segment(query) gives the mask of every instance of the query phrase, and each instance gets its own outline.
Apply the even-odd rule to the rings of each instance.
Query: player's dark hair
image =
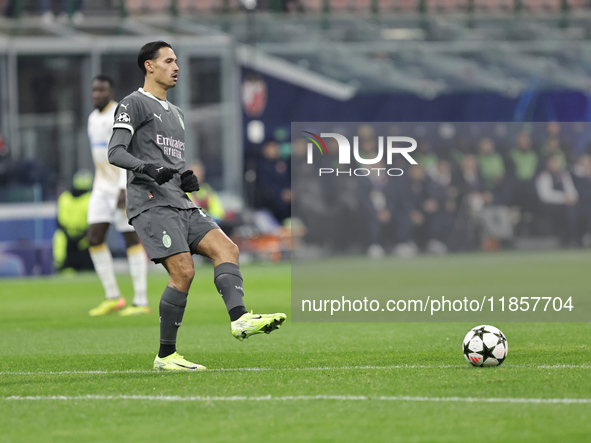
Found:
[[[155,60],[159,55],[159,50],[164,47],[173,48],[169,43],[162,41],[154,41],[146,44],[141,48],[138,54],[138,60],[137,60],[139,68],[140,68],[145,76],[147,72],[144,64],[146,60]]]
[[[103,82],[107,82],[112,90],[113,87],[114,85],[114,82],[112,78],[108,76],[101,74],[97,75],[91,80],[94,82],[96,80]]]

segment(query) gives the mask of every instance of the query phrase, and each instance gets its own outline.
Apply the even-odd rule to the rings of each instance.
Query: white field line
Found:
[[[486,398],[470,397],[422,397],[400,396],[380,396],[376,397],[336,395],[290,396],[274,396],[268,395],[260,396],[164,396],[140,395],[88,395],[84,396],[13,396],[2,398],[9,401],[53,401],[114,400],[157,401],[170,402],[249,402],[263,402],[267,401],[282,402],[312,401],[323,400],[346,401],[375,401],[398,402],[449,402],[472,403],[518,403],[541,404],[591,404],[591,398],[500,398],[490,397]]]
[[[466,365],[391,365],[389,366],[356,366],[334,367],[313,367],[295,368],[291,367],[281,368],[214,368],[198,372],[270,372],[293,371],[343,371],[366,370],[394,370],[417,369],[456,369],[461,367],[470,368]],[[81,375],[104,374],[161,374],[164,372],[152,370],[90,370],[88,371],[29,371],[10,371],[0,372],[0,376],[21,375]],[[517,365],[505,365],[501,366],[520,369],[591,369],[591,365]]]

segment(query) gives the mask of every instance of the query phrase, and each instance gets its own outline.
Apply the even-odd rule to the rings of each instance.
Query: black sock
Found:
[[[223,299],[230,316],[231,321],[235,321],[243,314],[247,312],[243,300],[244,293],[242,276],[238,265],[227,262],[219,265],[214,269],[214,282],[218,291]]]
[[[176,345],[172,345],[160,344],[160,348],[158,354],[158,358],[163,358],[168,356],[176,352]]]
[[[229,315],[232,322],[237,320],[244,314],[248,313],[248,312],[245,307],[246,306],[238,306],[229,310]]]
[[[186,306],[188,293],[180,291],[174,288],[167,286],[162,295],[159,306],[160,320],[160,341],[161,347],[159,353],[159,357],[161,358],[171,354],[175,351],[176,340],[178,329],[181,325],[184,312]]]

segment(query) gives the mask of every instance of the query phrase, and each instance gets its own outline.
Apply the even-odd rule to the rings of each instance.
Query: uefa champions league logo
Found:
[[[119,122],[125,123],[129,123],[131,120],[130,116],[127,113],[123,112],[117,116],[116,121]]]
[[[359,137],[354,135],[352,147],[350,142],[344,135],[337,133],[321,133],[320,136],[308,131],[304,131],[306,139],[310,141],[307,145],[307,164],[314,164],[314,152],[319,151],[321,155],[329,155],[328,149],[323,139],[327,137],[333,138],[338,143],[338,165],[351,165],[351,154],[358,165],[376,165],[382,162],[385,155],[386,165],[392,165],[395,154],[401,155],[412,165],[418,165],[410,154],[417,148],[417,141],[411,137],[397,136],[378,136],[377,155],[373,158],[363,158],[359,152]],[[319,176],[328,175],[367,176],[373,173],[379,175],[384,174],[395,177],[403,175],[403,170],[399,168],[369,167],[341,169],[337,168],[319,167]]]

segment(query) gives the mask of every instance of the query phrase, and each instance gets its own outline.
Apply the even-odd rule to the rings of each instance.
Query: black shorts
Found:
[[[139,214],[130,221],[141,241],[148,255],[153,262],[158,263],[164,258],[184,252],[196,253],[196,246],[210,230],[220,228],[217,224],[206,212],[199,208],[181,209],[168,206],[158,206],[149,209]]]

